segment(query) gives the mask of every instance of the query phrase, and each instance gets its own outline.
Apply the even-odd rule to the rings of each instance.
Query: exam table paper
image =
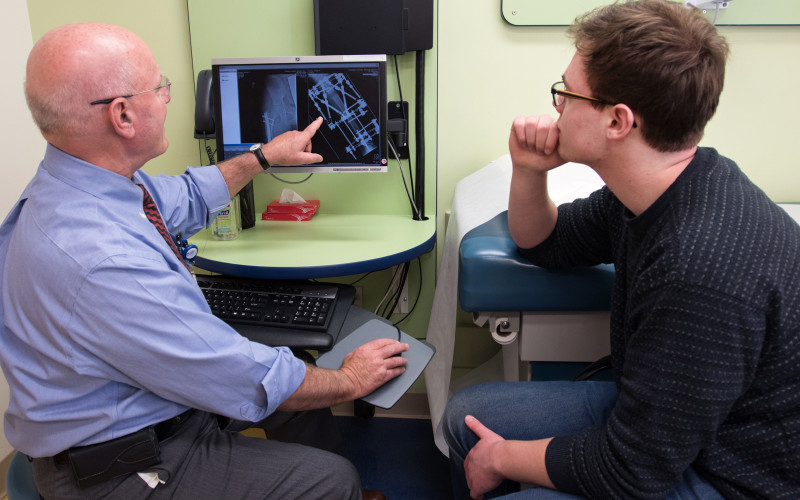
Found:
[[[448,449],[442,433],[442,418],[446,403],[455,388],[459,389],[466,386],[463,381],[454,381],[451,388],[451,375],[458,305],[457,291],[459,246],[464,235],[475,227],[486,222],[508,208],[509,191],[512,171],[510,155],[504,155],[476,172],[464,178],[456,185],[451,213],[446,232],[442,256],[427,334],[427,341],[435,347],[436,353],[425,371],[425,378],[435,444],[443,454],[448,455]],[[556,205],[586,196],[603,186],[603,182],[595,172],[585,165],[569,163],[550,172],[548,179],[549,193]],[[481,381],[487,367],[479,367],[465,377],[469,384]]]

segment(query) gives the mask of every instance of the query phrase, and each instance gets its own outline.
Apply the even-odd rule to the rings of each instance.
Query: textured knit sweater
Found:
[[[728,498],[800,498],[800,227],[745,176],[734,163],[711,149],[700,148],[691,164],[653,205],[636,217],[606,188],[560,208],[555,232],[542,245],[521,252],[538,265],[554,268],[614,262],[616,274],[611,306],[611,363],[620,395],[608,421],[575,435],[555,437],[546,453],[546,468],[557,489],[594,498],[663,498],[675,488],[690,465]]]

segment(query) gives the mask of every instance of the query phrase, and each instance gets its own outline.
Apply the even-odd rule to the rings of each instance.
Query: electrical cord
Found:
[[[209,160],[209,164],[215,164],[215,159],[216,151],[211,149],[207,142],[207,139],[203,138],[203,145]],[[308,180],[314,173],[309,173],[307,177],[299,181],[290,181],[283,179],[279,177],[274,173],[270,173],[271,176],[281,182],[288,184],[300,184]]]
[[[383,318],[389,319],[397,308],[402,296],[402,290],[405,288],[409,269],[409,263],[407,262],[401,266],[401,273],[399,281],[390,300],[391,307],[384,311]]]
[[[401,269],[400,270],[400,266],[396,266],[391,280],[388,285],[385,293],[378,305],[376,307],[374,313],[382,317],[385,317],[385,312],[386,306],[384,305],[387,300],[391,300],[393,296],[393,292],[396,288],[397,282],[399,278]]]
[[[368,276],[372,274],[372,272],[369,272],[365,273],[360,277],[354,281],[347,284],[351,286],[356,284],[367,277]]]
[[[414,311],[420,299],[422,288],[422,272],[421,263],[418,257],[416,260],[418,269],[418,287],[416,296],[413,304],[407,313],[401,319],[394,323],[395,326],[397,326],[401,323],[409,318]]]
[[[406,111],[402,104],[404,102],[403,97],[402,88],[400,79],[399,70],[397,59],[397,55],[394,55],[393,58],[394,59],[395,71],[399,96],[401,105],[401,112],[403,116],[403,120],[407,123],[409,122],[408,117],[406,115]],[[408,160],[409,170],[409,177],[410,183],[413,187],[414,184],[412,163],[410,153]],[[411,198],[413,199],[414,203],[416,203],[416,192],[412,190]],[[394,155],[399,158],[399,155]]]
[[[397,55],[393,56],[397,82],[399,97],[401,102],[403,102],[402,88],[401,85],[399,72],[399,68],[397,59]],[[401,112],[403,113],[403,118],[406,119],[408,118],[405,115],[405,110],[401,108]]]
[[[411,262],[406,262],[401,265],[395,267],[392,277],[381,300],[374,310],[374,314],[381,316],[385,319],[389,319],[396,309],[402,297],[402,291],[405,286],[411,266]],[[414,301],[407,313],[403,313],[403,317],[391,324],[399,330],[399,325],[408,319],[415,310],[419,302],[421,297],[423,278],[421,262],[419,258],[417,258],[418,282],[417,291]],[[362,279],[367,275],[371,274],[370,272],[358,279]]]
[[[394,273],[384,295],[381,299],[376,307],[373,312],[374,314],[382,316],[382,314],[378,314],[384,302],[388,297],[392,289],[392,285],[393,285],[397,277],[398,268],[395,268]]]
[[[414,199],[412,195],[402,167],[402,163],[400,159],[392,139],[391,137],[388,137],[388,143],[393,154],[398,163],[401,175],[403,182],[412,210],[414,216],[417,217],[419,216],[419,210],[418,210]]]
[[[388,298],[390,304],[394,299],[398,289],[402,290],[402,286],[398,284],[402,275],[402,266],[396,266],[391,280],[384,295],[379,303],[374,310],[374,314],[378,315],[385,318],[388,318],[386,310],[388,306],[387,300]],[[393,308],[391,308],[389,314],[390,315]]]
[[[314,174],[309,172],[308,176],[303,179],[299,181],[289,181],[281,178],[276,175],[276,174],[267,172],[272,176],[272,177],[281,182],[288,184],[300,184],[305,182],[311,178]]]

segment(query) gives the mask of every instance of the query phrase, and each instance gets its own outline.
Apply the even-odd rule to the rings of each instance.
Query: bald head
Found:
[[[100,126],[101,115],[89,103],[94,100],[126,94],[146,83],[158,66],[149,48],[138,36],[121,27],[99,23],[80,23],[61,26],[48,32],[35,44],[28,58],[25,92],[27,100],[35,121],[47,139],[79,135],[90,133],[93,126]]]

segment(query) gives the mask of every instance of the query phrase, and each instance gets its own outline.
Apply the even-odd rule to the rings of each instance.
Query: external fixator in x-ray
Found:
[[[309,97],[313,105],[324,118],[324,122],[331,131],[338,131],[349,143],[345,150],[355,158],[361,156],[377,148],[377,142],[379,138],[379,126],[377,118],[346,75],[342,73],[334,73],[325,75],[310,75],[315,81],[315,85],[309,90]]]

